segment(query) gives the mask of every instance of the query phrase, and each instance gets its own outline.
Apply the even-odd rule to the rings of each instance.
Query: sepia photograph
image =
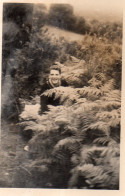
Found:
[[[97,0],[93,1],[89,0],[77,1],[68,1],[65,4],[58,0],[49,3],[41,2],[37,3],[7,2],[2,2],[2,52],[1,75],[1,140],[0,163],[0,188],[29,188],[62,189],[106,190],[120,190],[120,155],[121,133],[121,109],[122,63],[123,27],[123,8],[121,2],[117,0]]]

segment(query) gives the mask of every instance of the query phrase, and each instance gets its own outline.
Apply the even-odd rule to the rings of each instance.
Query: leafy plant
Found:
[[[93,189],[91,188],[100,189],[118,189],[119,169],[118,160],[119,162],[119,152],[120,126],[120,91],[116,90],[112,90],[109,88],[105,91],[102,86],[100,89],[93,87],[76,88],[66,87],[60,87],[46,91],[43,95],[49,96],[53,96],[53,92],[55,95],[55,99],[60,98],[60,102],[64,106],[49,106],[49,111],[42,116],[36,115],[35,126],[39,125],[39,129],[36,128],[35,134],[29,142],[29,154],[31,158],[32,164],[27,166],[28,171],[33,175],[36,171],[36,182],[40,179],[38,184],[34,182],[36,187],[43,187],[47,188],[49,186],[53,188],[74,188]],[[115,166],[112,164],[114,160],[118,163]],[[30,121],[27,121],[27,126],[30,126]],[[23,122],[19,124],[23,127]],[[35,128],[31,125],[32,130]],[[27,118],[24,118],[24,123],[25,121]]]

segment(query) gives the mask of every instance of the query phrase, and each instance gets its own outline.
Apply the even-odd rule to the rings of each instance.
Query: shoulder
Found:
[[[68,84],[65,80],[62,80],[61,83],[61,85],[65,87],[69,85]]]
[[[49,89],[50,89],[50,87],[48,83],[47,82],[45,83],[41,86],[41,94],[45,91]]]

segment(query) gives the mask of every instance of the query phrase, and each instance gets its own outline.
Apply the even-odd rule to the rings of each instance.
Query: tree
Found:
[[[60,28],[68,29],[68,28],[74,21],[75,20],[73,16],[73,7],[71,5],[65,4],[54,4],[52,5],[51,5],[48,16],[48,23],[52,25],[56,26]]]

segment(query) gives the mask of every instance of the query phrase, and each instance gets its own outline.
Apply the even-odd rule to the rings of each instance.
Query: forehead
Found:
[[[51,69],[50,74],[60,74],[58,70],[52,70]]]

